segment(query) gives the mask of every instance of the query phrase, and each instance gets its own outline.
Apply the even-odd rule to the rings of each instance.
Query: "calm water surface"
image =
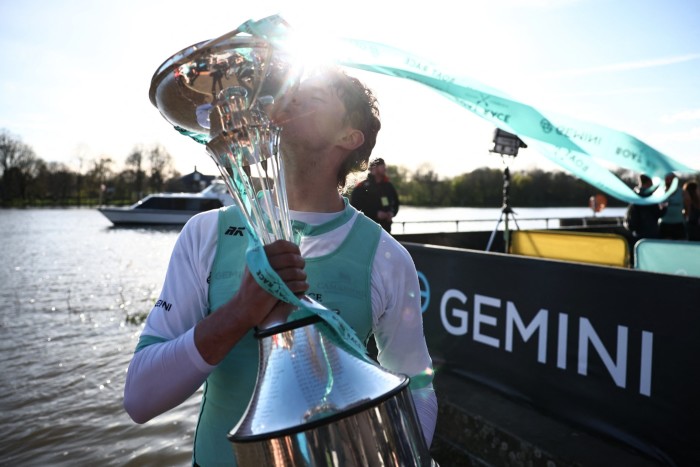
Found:
[[[126,323],[127,314],[149,310],[160,289],[170,253],[180,229],[135,229],[115,228],[95,210],[0,210],[0,349],[3,369],[0,376],[0,465],[185,465],[189,462],[191,441],[197,414],[197,395],[175,410],[145,425],[134,425],[122,409],[122,395],[126,369],[140,332],[140,326]]]
[[[143,425],[135,425],[121,409],[126,368],[142,328],[137,324],[130,324],[126,317],[148,311],[159,293],[171,251],[180,228],[115,228],[94,209],[28,209],[24,210],[0,210],[0,332],[0,465],[169,465],[189,465],[193,432],[198,412],[200,392],[174,410]],[[477,230],[492,230],[498,217],[500,209],[438,208],[434,209],[403,207],[396,221],[428,220],[485,219]],[[582,208],[539,210],[513,208],[522,227],[526,217],[589,216],[591,210]],[[429,227],[454,231],[454,222],[443,225],[436,224]],[[621,215],[619,210],[606,210],[605,215]]]

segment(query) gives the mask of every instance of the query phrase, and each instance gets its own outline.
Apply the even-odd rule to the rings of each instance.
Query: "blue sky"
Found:
[[[76,169],[80,158],[87,161],[106,154],[118,162],[117,169],[135,145],[163,144],[174,157],[177,169],[186,174],[195,166],[207,173],[217,173],[203,147],[176,133],[151,104],[147,96],[153,71],[171,55],[191,44],[226,33],[245,21],[279,13],[299,30],[376,41],[403,49],[505,92],[532,106],[628,132],[673,158],[700,170],[700,0],[499,0],[459,2],[374,1],[200,1],[0,0],[0,127],[20,137],[45,161],[61,161]],[[490,154],[493,126],[417,83],[356,71],[374,89],[380,101],[383,125],[374,155],[384,157],[387,162],[414,170],[426,164],[445,177],[484,166],[502,167],[500,157]],[[556,168],[543,157],[526,148],[513,163],[512,168]]]

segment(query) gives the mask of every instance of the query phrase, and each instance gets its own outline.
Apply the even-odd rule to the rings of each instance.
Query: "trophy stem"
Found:
[[[278,183],[274,190],[277,202],[277,206],[284,206],[286,209],[279,209],[279,221],[285,236],[281,237],[296,243],[292,229],[292,224],[288,207],[288,201],[286,187],[286,182],[284,174],[284,167],[281,157],[277,156],[272,158],[272,164],[273,180],[277,180]],[[277,154],[275,150],[275,155]]]
[[[252,203],[240,194],[238,189],[235,185],[235,181],[229,170],[236,174],[235,178],[240,180],[247,175],[238,173],[239,169],[235,167],[228,169],[221,164],[217,163],[220,172],[223,179],[227,186],[229,193],[233,196],[240,213],[244,218],[248,226],[255,226],[260,225],[261,214],[256,203]],[[259,239],[265,244],[270,243],[264,230]],[[213,158],[218,159],[220,158],[211,153]],[[206,147],[211,150],[210,146],[211,142]]]
[[[269,129],[247,128],[233,132],[222,132],[207,143],[207,150],[215,162],[228,188],[246,221],[263,244],[268,244],[278,239],[294,241],[291,220],[288,210],[283,167],[277,150],[280,128],[272,125]],[[255,149],[251,150],[240,141],[248,142]],[[266,150],[259,150],[260,145],[266,145]]]

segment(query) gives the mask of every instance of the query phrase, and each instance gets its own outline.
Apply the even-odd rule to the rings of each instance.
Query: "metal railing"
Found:
[[[448,232],[462,232],[484,230],[494,230],[499,220],[489,219],[460,219],[458,220],[437,220],[415,221],[405,221],[393,222],[392,233],[425,233]],[[548,217],[522,218],[516,217],[514,223],[512,217],[509,221],[512,228],[537,228],[552,229],[561,228],[562,222],[568,226],[588,227],[593,226],[623,226],[623,217]],[[505,219],[498,224],[499,230],[503,230]],[[408,225],[410,232],[405,231]],[[400,225],[400,231],[395,230]]]

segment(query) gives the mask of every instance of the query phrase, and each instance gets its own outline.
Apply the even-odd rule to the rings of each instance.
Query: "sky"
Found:
[[[433,1],[354,0],[349,2],[300,0],[210,1],[152,0],[0,0],[0,127],[30,145],[42,160],[61,162],[76,170],[86,170],[90,161],[106,155],[114,160],[117,171],[134,147],[162,144],[173,157],[176,169],[185,175],[195,168],[210,175],[218,172],[202,146],[176,132],[151,104],[148,95],[151,78],[160,64],[184,47],[228,33],[247,20],[280,14],[295,28],[322,38],[332,35],[380,42],[403,50],[506,93],[540,110],[550,111],[630,133],[670,157],[700,170],[700,0],[507,0]],[[533,169],[554,170],[558,167],[531,149],[523,149],[513,161],[491,153],[494,126],[418,83],[352,69],[378,96],[383,126],[373,155],[412,171],[432,170],[442,177],[451,177],[482,167],[503,168],[506,161],[512,170]]]

